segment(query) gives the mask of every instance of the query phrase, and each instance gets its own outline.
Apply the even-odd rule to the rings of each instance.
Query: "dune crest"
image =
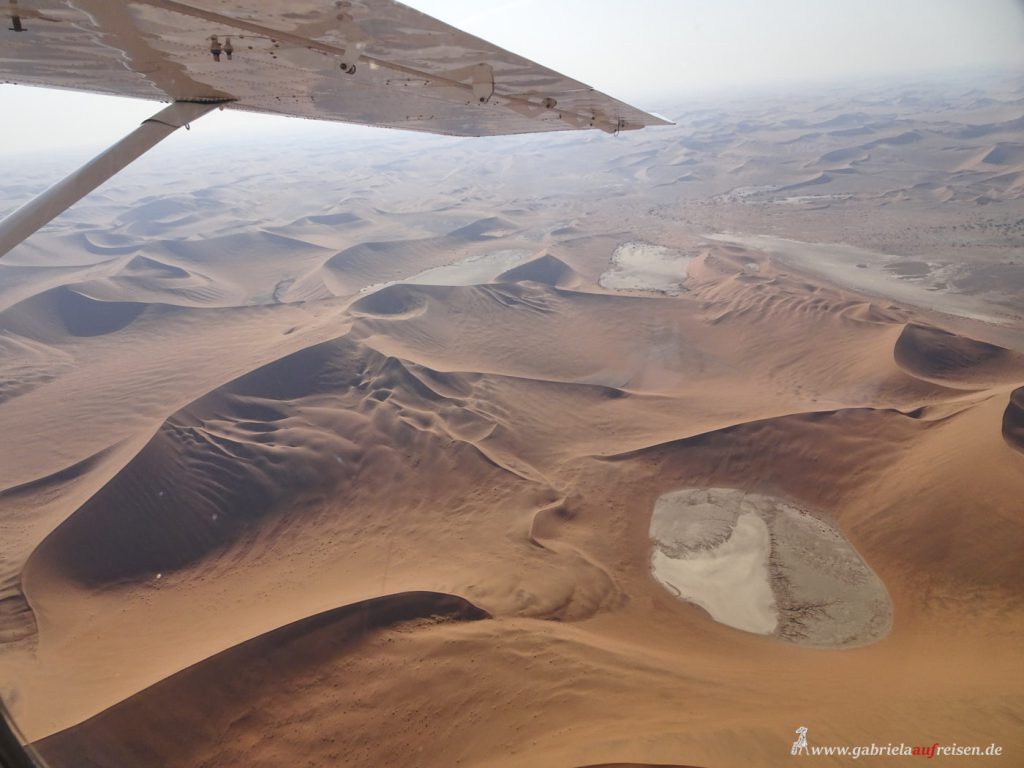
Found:
[[[894,347],[893,354],[898,365],[912,375],[939,382],[947,386],[968,388],[1009,383],[1024,379],[1024,354],[1016,353],[1001,347],[962,336],[934,327],[928,327],[911,323],[905,326]]]
[[[497,277],[495,282],[513,282],[526,281],[561,287],[573,286],[578,281],[578,276],[568,264],[554,256],[546,253],[537,258],[508,270]]]

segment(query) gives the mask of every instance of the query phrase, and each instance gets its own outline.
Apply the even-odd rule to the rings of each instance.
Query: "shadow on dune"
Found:
[[[1001,347],[952,333],[942,329],[909,323],[903,330],[894,347],[893,353],[895,361],[903,370],[917,377],[938,381],[950,386],[965,385],[969,387],[1002,382],[1011,382],[1024,377],[1024,356]]]
[[[382,288],[369,294],[353,303],[351,308],[354,313],[373,316],[390,317],[413,317],[422,313],[426,310],[427,302],[421,287],[404,284],[397,284]]]
[[[67,286],[60,286],[24,300],[0,313],[0,323],[4,328],[29,338],[46,341],[59,340],[68,335],[75,337],[89,337],[109,334],[124,329],[137,319],[149,305],[137,302],[100,301],[86,296]]]
[[[1012,392],[1003,417],[1002,430],[1003,437],[1010,446],[1024,452],[1024,387],[1020,387]]]
[[[568,286],[577,282],[578,276],[570,266],[556,257],[549,254],[545,254],[537,258],[513,268],[498,276],[495,282],[516,282],[525,281],[560,287]]]
[[[451,232],[450,237],[473,241],[493,239],[503,236],[506,232],[519,230],[517,226],[508,220],[498,217],[486,217],[478,220]]]

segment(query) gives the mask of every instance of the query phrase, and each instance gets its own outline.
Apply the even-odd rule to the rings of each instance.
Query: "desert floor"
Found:
[[[718,768],[785,765],[799,725],[812,745],[1001,745],[1003,757],[933,759],[931,765],[1024,765],[1024,82],[1000,81],[798,93],[678,106],[673,127],[617,136],[589,133],[486,140],[448,140],[388,133],[347,142],[176,145],[148,156],[0,261],[0,693],[27,739],[55,766],[509,766],[678,765]],[[671,529],[706,541],[672,550],[687,558],[727,545],[751,566],[735,583],[756,584],[748,632],[712,618],[734,588],[721,588],[701,605],[681,598],[652,575],[652,513],[663,495],[716,488],[714,499],[779,499],[803,529],[727,509],[706,525]],[[0,213],[60,176],[58,163],[14,165],[0,186]],[[871,612],[843,613],[856,584],[870,584]],[[860,765],[851,758],[817,756],[814,765]],[[829,567],[834,582],[799,581]],[[832,551],[804,542],[830,536]]]

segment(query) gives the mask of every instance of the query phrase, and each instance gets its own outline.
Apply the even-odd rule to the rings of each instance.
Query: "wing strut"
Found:
[[[153,147],[176,130],[222,105],[226,101],[206,101],[200,102],[178,101],[166,107],[86,164],[7,216],[0,224],[0,259],[21,242]]]

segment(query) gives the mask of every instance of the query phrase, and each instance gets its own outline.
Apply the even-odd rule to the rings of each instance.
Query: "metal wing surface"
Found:
[[[667,123],[663,120],[392,0],[8,0],[8,23],[1,29],[0,74],[6,82],[79,90],[162,101],[231,101],[229,108],[462,136],[478,136],[595,128],[611,132]]]

